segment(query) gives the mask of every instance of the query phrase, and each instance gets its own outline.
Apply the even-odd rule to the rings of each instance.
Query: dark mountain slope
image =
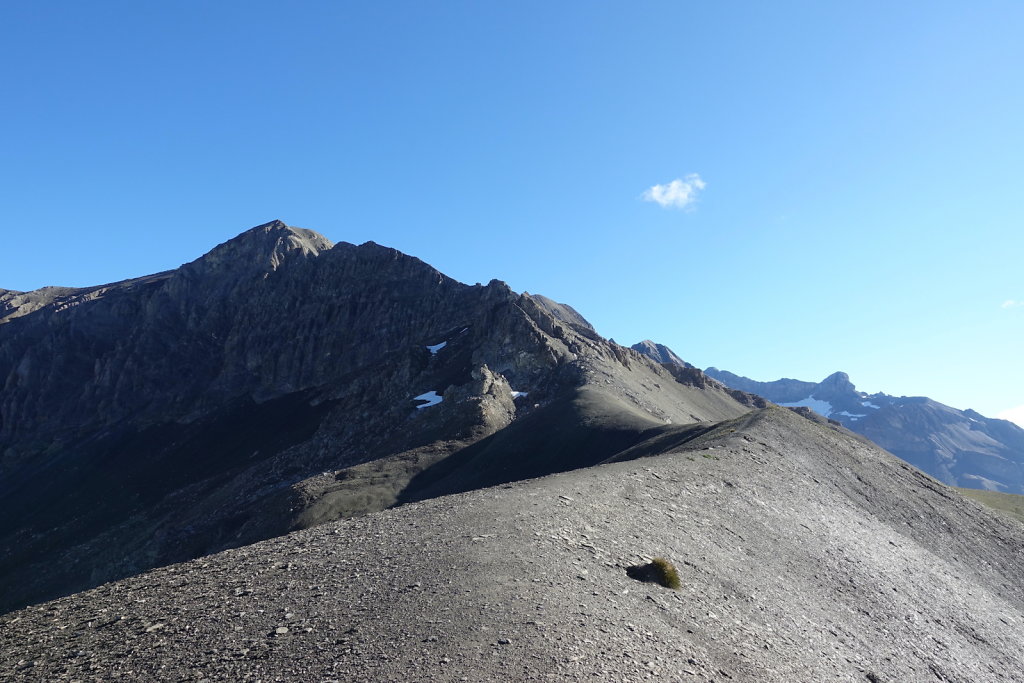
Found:
[[[417,259],[372,243],[335,245],[313,232],[274,222],[252,229],[175,271],[98,287],[3,294],[5,317],[0,327],[0,556],[0,610],[91,586],[150,568],[233,547],[350,514],[373,511],[429,491],[418,474],[535,412],[535,424],[566,423],[584,439],[525,464],[516,461],[512,438],[487,442],[487,466],[431,486],[430,491],[448,491],[559,471],[596,462],[581,451],[591,427],[618,430],[627,446],[653,425],[727,419],[748,411],[754,400],[701,376],[679,375],[602,338],[570,308],[540,297],[516,294],[500,281],[473,287],[453,281]],[[474,463],[476,450],[451,462]],[[620,414],[634,415],[625,427],[618,424]]]
[[[875,447],[853,439],[843,429],[774,407],[674,437],[661,455],[434,499],[323,526],[154,572],[0,617],[0,678],[45,681],[103,676],[141,680],[248,680],[443,681],[533,680],[832,681],[1016,681],[1024,677],[1019,631],[1024,619],[1024,526],[982,508]],[[625,569],[660,554],[676,562],[683,583],[679,592],[630,579]]]

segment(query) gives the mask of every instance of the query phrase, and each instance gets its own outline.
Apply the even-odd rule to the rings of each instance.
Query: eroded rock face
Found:
[[[229,399],[247,395],[259,401],[331,382],[382,355],[412,343],[417,334],[428,335],[461,321],[470,289],[441,275],[421,262],[377,245],[339,245],[335,251],[324,237],[275,222],[252,230],[212,250],[209,254],[163,277],[131,281],[71,295],[5,325],[0,370],[6,381],[0,412],[0,444],[27,434],[57,435],[70,430],[135,421],[194,420]]]
[[[720,385],[684,384],[642,355],[604,340],[571,308],[538,296],[515,293],[501,281],[467,287],[417,259],[371,242],[356,246],[276,221],[251,229],[176,270],[98,287],[0,294],[0,575],[8,590],[1,608],[80,589],[156,566],[247,543],[300,527],[392,505],[421,472],[532,414],[571,404],[581,387],[592,387],[581,407],[565,414],[570,421],[603,423],[625,410],[619,443],[629,443],[633,433],[661,425],[732,417],[749,409]],[[517,466],[511,447],[489,452],[484,482],[548,473],[590,463],[568,440],[566,449],[526,469]],[[447,491],[469,480],[447,478],[429,490]],[[426,406],[416,396],[440,398]]]

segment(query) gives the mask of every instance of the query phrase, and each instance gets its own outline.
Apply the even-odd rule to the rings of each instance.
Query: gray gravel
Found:
[[[334,523],[152,572],[0,617],[0,680],[331,681],[647,680],[714,681],[1024,681],[1024,555],[1024,526],[983,509],[878,449],[785,410],[772,407],[728,424],[677,452],[446,497]],[[663,555],[677,565],[684,586],[678,592],[628,578],[625,567]]]

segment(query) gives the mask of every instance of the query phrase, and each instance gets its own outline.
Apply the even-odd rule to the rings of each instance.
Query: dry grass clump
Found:
[[[657,574],[657,582],[670,589],[677,590],[681,588],[681,581],[678,573],[674,565],[668,559],[661,557],[656,557],[651,562]]]
[[[675,567],[668,559],[661,557],[656,557],[650,563],[643,565],[635,565],[627,568],[627,575],[637,580],[647,582],[653,582],[674,590],[681,589],[681,580]]]

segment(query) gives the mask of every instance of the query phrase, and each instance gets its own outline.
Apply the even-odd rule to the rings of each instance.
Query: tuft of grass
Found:
[[[665,587],[675,590],[681,589],[681,580],[675,567],[668,559],[661,557],[656,557],[649,564],[634,565],[627,568],[626,572],[629,577],[639,581],[657,583]]]
[[[656,581],[662,585],[673,590],[681,589],[681,581],[676,568],[670,561],[662,557],[657,557],[652,560],[651,565],[654,569]]]

